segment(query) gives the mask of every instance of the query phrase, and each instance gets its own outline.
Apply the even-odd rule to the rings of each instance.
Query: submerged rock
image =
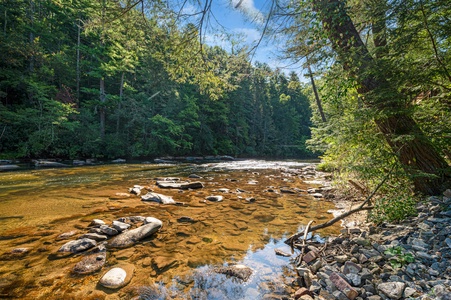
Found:
[[[253,271],[252,269],[244,265],[237,264],[237,265],[215,268],[214,270],[216,273],[225,274],[225,275],[235,277],[244,281],[247,281],[250,277],[252,275]]]
[[[88,274],[93,273],[100,270],[105,264],[106,262],[106,252],[104,247],[100,247],[100,248],[94,250],[84,256],[81,261],[76,264],[73,269],[73,272],[79,274]]]
[[[150,236],[156,232],[162,227],[163,223],[159,219],[153,218],[146,218],[146,221],[150,221],[148,223],[135,229],[123,232],[114,238],[109,242],[109,246],[114,247],[121,248],[130,246],[139,241],[145,238]]]

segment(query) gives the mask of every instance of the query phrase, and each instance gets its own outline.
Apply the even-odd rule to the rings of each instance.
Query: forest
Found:
[[[294,72],[287,74],[266,64],[252,61],[249,48],[238,44],[231,51],[202,43],[205,28],[204,17],[210,14],[211,0],[191,3],[198,10],[185,19],[170,5],[173,1],[67,0],[3,0],[0,5],[1,42],[0,81],[0,154],[2,158],[35,158],[39,157],[78,158],[143,158],[170,155],[205,155],[224,154],[242,157],[308,158],[320,155],[323,169],[336,170],[365,182],[369,189],[388,176],[390,191],[411,193],[438,194],[450,183],[451,135],[451,39],[451,2],[442,0],[426,1],[422,0],[272,1],[261,33],[268,38],[283,44],[286,59],[300,62],[309,75],[302,79]],[[239,7],[243,1],[232,2],[231,9]]]
[[[309,157],[313,155],[305,146],[305,142],[310,136],[311,112],[298,77],[294,72],[288,76],[261,63],[252,64],[244,48],[232,54],[220,48],[200,44],[197,27],[189,23],[175,28],[172,24],[176,17],[176,12],[170,11],[161,3],[150,3],[141,10],[141,6],[131,8],[132,2],[114,1],[81,1],[29,0],[23,1],[2,1],[1,7],[2,41],[1,46],[0,99],[1,155],[5,158],[37,158],[42,157],[73,158],[149,158],[168,155],[211,155],[224,154],[236,156],[269,157]]]

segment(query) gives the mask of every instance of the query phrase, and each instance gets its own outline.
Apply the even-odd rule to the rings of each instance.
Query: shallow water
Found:
[[[304,162],[264,161],[241,161],[235,162],[186,165],[126,164],[77,167],[61,169],[46,169],[0,173],[0,252],[0,298],[36,299],[129,299],[139,294],[146,295],[146,289],[156,288],[162,300],[167,295],[177,299],[260,299],[267,293],[286,293],[293,278],[289,258],[274,255],[275,247],[290,253],[289,248],[283,244],[283,238],[296,232],[311,219],[321,223],[332,217],[327,211],[334,207],[332,203],[315,199],[306,193],[289,194],[268,192],[267,188],[294,187],[305,190],[320,185],[312,178],[302,178],[281,172],[281,168],[302,168],[309,164]],[[71,270],[82,257],[78,255],[55,259],[54,254],[68,240],[56,240],[59,234],[76,230],[77,236],[87,232],[88,225],[93,218],[103,219],[107,224],[118,218],[133,215],[152,216],[163,220],[164,226],[157,234],[129,248],[109,250],[105,267],[98,273],[82,276],[73,274]],[[97,283],[105,271],[116,265],[125,263],[135,265],[135,272],[130,284],[119,290],[110,290],[100,287]],[[146,186],[156,192],[171,196],[177,201],[184,202],[184,206],[166,206],[155,203],[142,202],[138,196],[122,197],[115,193],[125,193],[135,184]],[[184,180],[191,173],[201,175],[204,188],[188,191],[161,189],[155,185],[154,177],[179,177]],[[255,271],[247,283],[212,272],[213,268],[234,263],[246,264]],[[223,195],[224,201],[212,203],[204,200],[208,195]],[[184,215],[193,218],[195,223],[181,223],[176,220]],[[14,248],[28,248],[29,252],[19,255],[10,253]],[[336,232],[340,229],[336,225],[320,233],[324,236]],[[218,192],[218,188],[229,188],[229,193]],[[251,203],[243,199],[254,196],[255,202]],[[238,193],[237,188],[246,191]]]

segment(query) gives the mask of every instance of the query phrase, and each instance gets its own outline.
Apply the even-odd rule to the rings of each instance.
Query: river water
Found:
[[[25,299],[130,299],[141,294],[141,299],[261,299],[268,294],[288,294],[293,291],[291,285],[294,273],[288,258],[275,255],[274,248],[290,253],[289,247],[282,242],[284,238],[299,231],[311,220],[321,223],[333,217],[327,211],[334,208],[333,204],[322,199],[316,199],[304,191],[321,186],[316,177],[294,175],[284,169],[301,169],[312,164],[308,162],[247,160],[221,163],[165,165],[157,164],[122,164],[75,167],[60,169],[40,169],[0,173],[0,298]],[[72,272],[74,265],[81,260],[82,254],[55,258],[56,251],[67,241],[56,238],[63,233],[74,232],[72,239],[88,231],[88,226],[93,219],[102,219],[108,224],[122,216],[153,216],[163,221],[163,227],[157,234],[129,248],[108,250],[106,264],[100,272],[88,275],[77,275]],[[135,270],[131,282],[120,290],[110,290],[99,286],[98,281],[107,270],[122,264],[134,265]],[[199,175],[205,188],[185,191],[158,188],[155,183],[155,177],[178,177],[185,181],[191,173]],[[165,205],[143,201],[136,195],[124,195],[133,185],[140,185],[159,193],[173,197],[175,201],[184,202],[183,206]],[[243,264],[255,270],[246,283],[214,272],[215,268],[237,263]],[[332,226],[319,233],[323,236],[338,232],[338,226]],[[210,195],[224,196],[223,202],[204,201]],[[196,222],[185,223],[176,221],[185,215]],[[280,188],[297,190],[294,194],[280,192]],[[11,253],[18,248],[29,249],[24,253]],[[244,199],[255,198],[252,202]],[[225,188],[230,191],[218,191]]]

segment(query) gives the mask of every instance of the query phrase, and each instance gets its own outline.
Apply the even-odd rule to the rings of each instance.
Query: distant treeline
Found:
[[[0,2],[0,53],[0,157],[50,157],[71,158],[94,157],[126,157],[133,158],[172,155],[214,155],[292,157],[307,157],[313,154],[305,148],[305,142],[310,136],[309,128],[311,113],[308,99],[302,92],[302,85],[294,72],[288,76],[263,64],[251,64],[246,49],[240,49],[231,54],[218,47],[200,46],[196,27],[189,24],[183,27],[173,27],[175,15],[157,3],[151,3],[145,9],[129,8],[117,1],[103,1],[91,0],[69,1],[50,0],[32,1],[16,0]]]

